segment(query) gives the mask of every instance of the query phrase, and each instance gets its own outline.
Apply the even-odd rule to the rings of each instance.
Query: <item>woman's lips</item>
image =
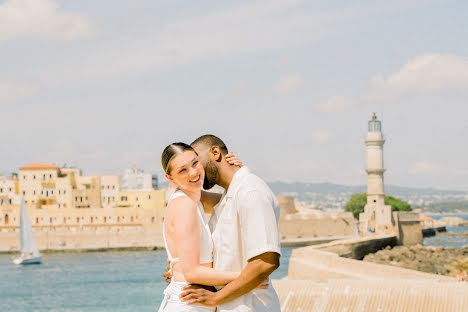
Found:
[[[196,183],[200,181],[200,176],[199,174],[195,180],[192,180],[189,182]]]

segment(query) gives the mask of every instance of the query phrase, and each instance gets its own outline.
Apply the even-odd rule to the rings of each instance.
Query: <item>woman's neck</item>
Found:
[[[199,203],[201,199],[201,190],[185,190],[180,188],[181,192],[182,191],[189,197],[197,203]]]

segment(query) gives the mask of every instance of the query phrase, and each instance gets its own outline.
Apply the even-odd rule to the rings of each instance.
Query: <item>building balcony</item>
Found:
[[[53,189],[57,186],[56,185],[54,181],[42,181],[41,184],[42,187],[45,188]]]

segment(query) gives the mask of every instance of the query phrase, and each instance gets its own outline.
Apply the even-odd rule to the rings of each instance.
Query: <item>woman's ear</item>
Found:
[[[174,180],[172,176],[166,173],[165,172],[165,176],[170,182],[174,183]]]

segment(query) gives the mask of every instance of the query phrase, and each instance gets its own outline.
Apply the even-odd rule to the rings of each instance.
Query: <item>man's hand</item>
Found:
[[[196,303],[208,306],[216,306],[218,303],[218,299],[217,292],[211,291],[207,289],[207,286],[197,285],[188,285],[183,288],[180,298],[183,302],[187,301],[187,305],[196,304]]]
[[[170,271],[170,261],[168,258],[167,263],[168,261],[168,265],[164,274],[162,275],[165,277],[166,281],[167,285],[168,284],[171,282],[172,278],[172,273]]]

